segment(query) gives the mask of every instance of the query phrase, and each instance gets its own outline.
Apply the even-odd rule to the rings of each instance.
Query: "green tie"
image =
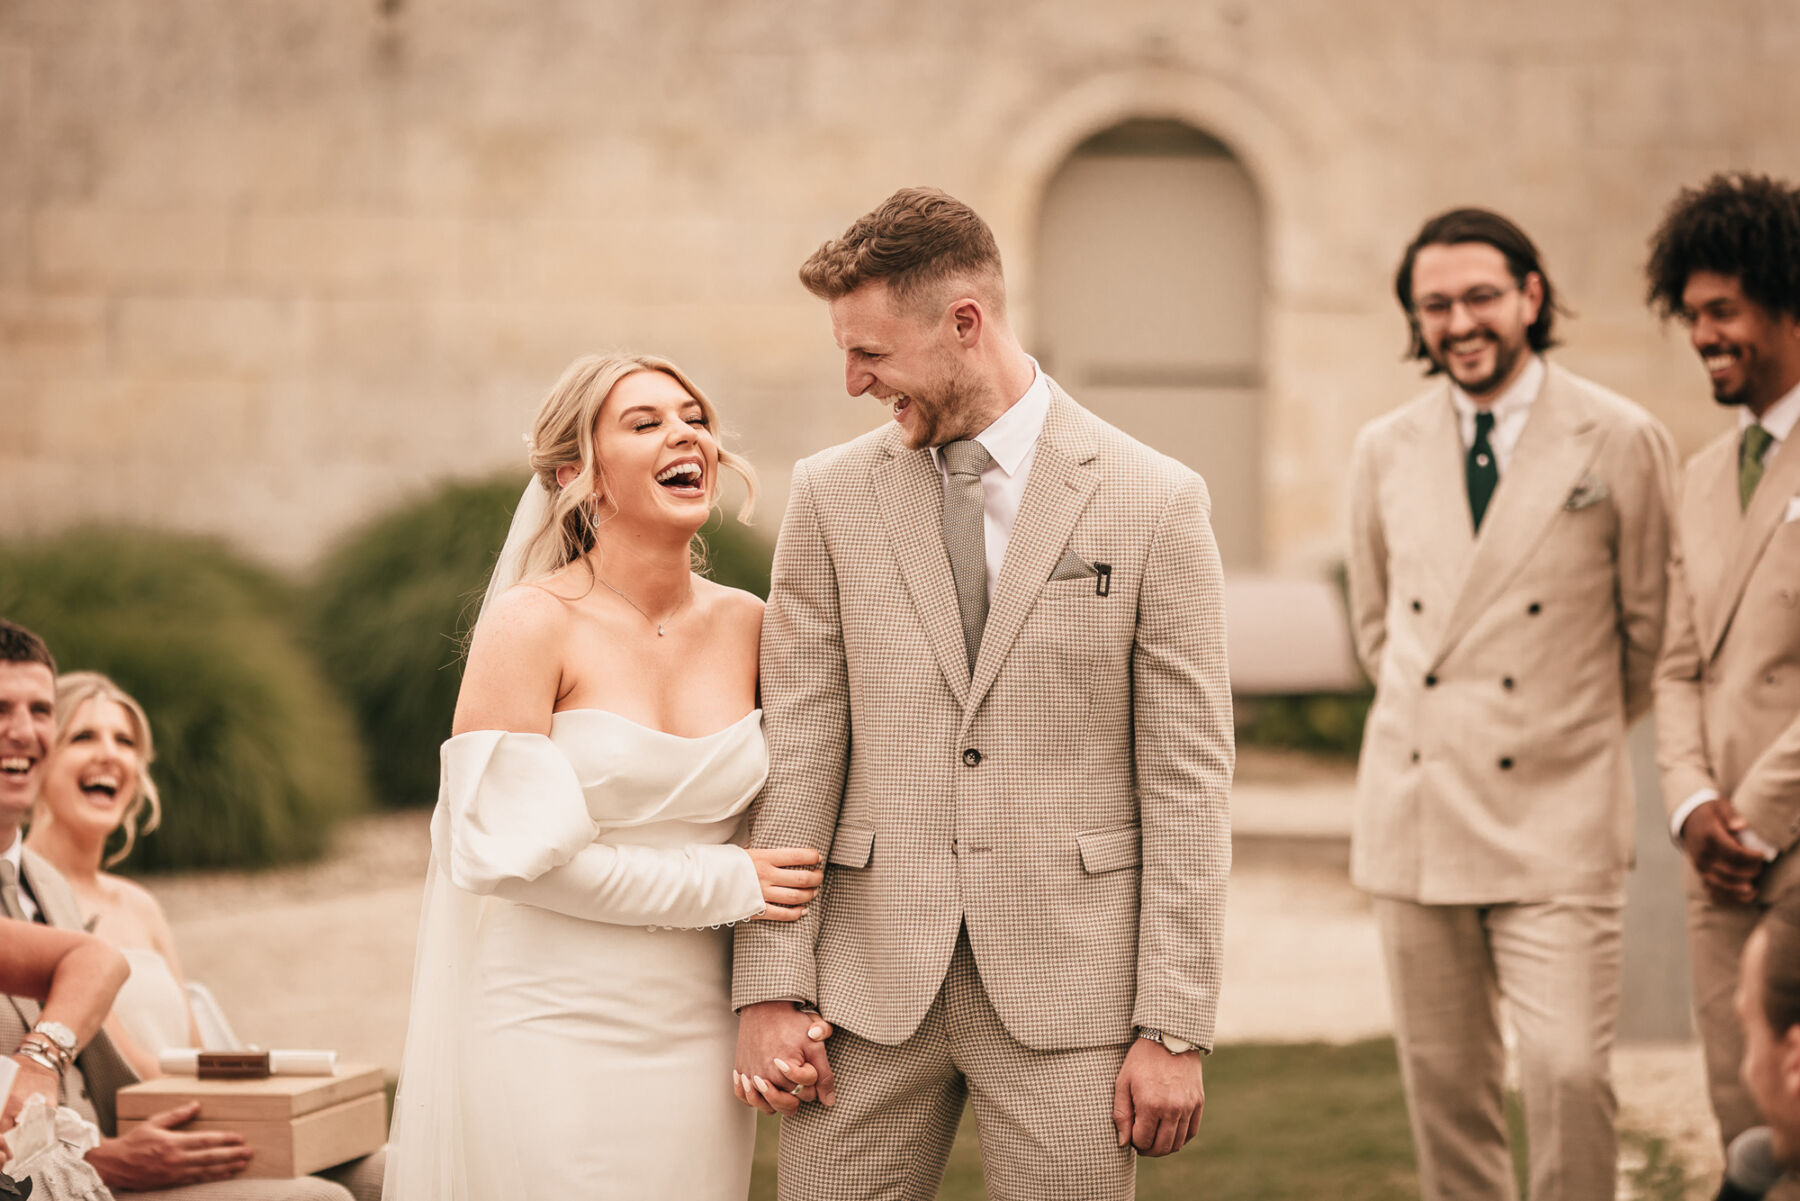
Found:
[[[1499,479],[1498,466],[1491,446],[1490,437],[1495,421],[1492,412],[1482,411],[1475,414],[1475,435],[1466,457],[1466,476],[1469,504],[1474,529],[1477,534]]]
[[[1774,440],[1773,434],[1760,424],[1753,423],[1745,428],[1740,446],[1739,469],[1740,509],[1747,509],[1750,500],[1764,472],[1764,455]]]

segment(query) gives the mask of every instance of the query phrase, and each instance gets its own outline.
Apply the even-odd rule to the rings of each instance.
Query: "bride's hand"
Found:
[[[754,848],[747,851],[755,866],[766,908],[758,917],[763,920],[794,921],[804,916],[806,905],[813,899],[823,879],[819,852],[811,848]]]

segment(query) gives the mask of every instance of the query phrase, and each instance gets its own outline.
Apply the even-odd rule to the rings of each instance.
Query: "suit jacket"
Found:
[[[1353,451],[1349,580],[1357,649],[1378,690],[1361,745],[1352,862],[1354,882],[1373,893],[1431,904],[1476,904],[1618,894],[1632,859],[1633,794],[1624,738],[1629,723],[1648,708],[1664,617],[1674,451],[1666,431],[1640,407],[1552,364],[1476,537],[1467,501],[1465,455],[1447,381],[1364,428]]]
[[[1709,443],[1690,460],[1679,496],[1677,553],[1670,559],[1670,628],[1656,678],[1658,757],[1670,812],[1701,788],[1712,788],[1729,797],[1757,833],[1779,850],[1790,850],[1800,838],[1800,437],[1787,438],[1774,450],[1747,510],[1740,510],[1737,477],[1738,433],[1734,430]]]
[[[805,920],[738,926],[733,989],[735,1006],[784,997],[812,1000],[830,1020],[880,1044],[900,1044],[916,1030],[943,979],[962,925],[997,1014],[1015,1038],[1031,1048],[1057,1049],[1127,1042],[1140,1024],[1210,1047],[1220,973],[1222,912],[1229,861],[1228,795],[1234,756],[1220,569],[1202,479],[1099,421],[1052,384],[1052,400],[970,677],[941,525],[942,481],[927,451],[909,449],[893,425],[799,463],[777,548],[760,662],[772,771],[753,812],[752,845],[829,847],[825,884]]]
[[[64,1075],[62,1102],[98,1124],[105,1135],[116,1134],[115,1094],[119,1088],[138,1081],[138,1077],[102,1031],[91,1040],[78,1057],[76,1067]],[[22,878],[36,900],[47,924],[63,929],[82,930],[83,922],[78,903],[66,882],[48,862],[27,848],[22,854]],[[38,1017],[40,1007],[33,999],[9,996],[0,1001],[0,1047],[6,1055],[14,1052]]]

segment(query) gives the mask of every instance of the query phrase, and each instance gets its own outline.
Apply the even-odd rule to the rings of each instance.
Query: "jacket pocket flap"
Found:
[[[828,863],[842,866],[860,868],[865,867],[870,860],[875,832],[869,829],[840,825],[837,829],[828,857]]]
[[[1139,826],[1132,825],[1101,830],[1077,833],[1083,867],[1088,874],[1098,874],[1139,865],[1141,861],[1141,835]]]

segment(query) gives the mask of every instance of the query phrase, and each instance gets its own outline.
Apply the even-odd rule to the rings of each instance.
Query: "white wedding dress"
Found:
[[[730,924],[762,912],[754,863],[732,839],[769,766],[759,709],[712,735],[689,739],[650,729],[607,711],[576,709],[555,714],[549,736],[487,731],[463,733],[445,743],[406,1051],[395,1109],[384,1201],[502,1201],[508,1199],[684,1198],[693,1201],[743,1201],[748,1192],[755,1114],[731,1095],[737,1024],[729,1003]]]

